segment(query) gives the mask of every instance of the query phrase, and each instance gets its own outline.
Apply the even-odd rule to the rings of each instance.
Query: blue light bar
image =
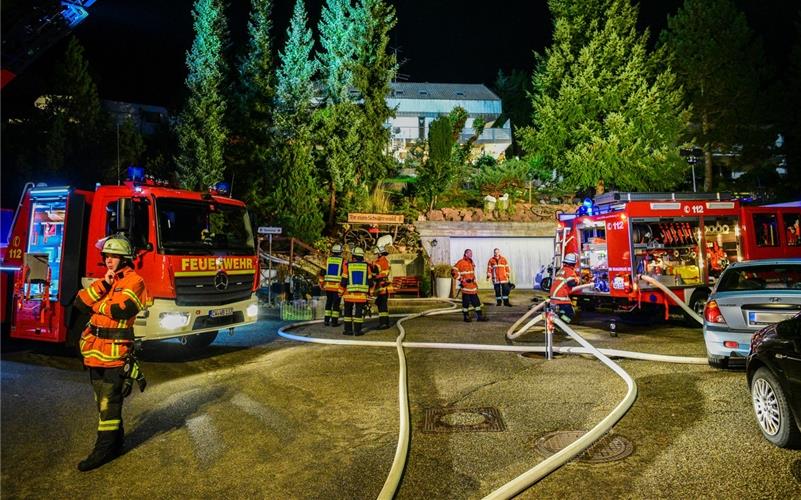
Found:
[[[128,179],[134,182],[145,182],[145,173],[143,167],[133,166],[129,166],[127,169],[127,175]]]
[[[88,12],[86,11],[86,7],[90,7],[96,0],[83,0],[85,1],[76,0],[68,1],[64,0],[60,2],[63,9],[61,13],[64,18],[67,22],[69,28],[72,29],[88,17]]]

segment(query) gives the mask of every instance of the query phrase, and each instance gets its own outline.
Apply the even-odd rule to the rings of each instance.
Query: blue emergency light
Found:
[[[138,166],[129,166],[127,169],[127,176],[129,180],[135,183],[138,182],[144,182],[145,178],[145,172],[144,167]]]
[[[209,190],[211,193],[223,196],[228,196],[230,193],[230,183],[222,181],[221,182],[215,183]]]
[[[582,216],[586,215],[590,216],[597,212],[597,208],[594,204],[592,199],[588,198],[585,198],[580,206],[577,211],[577,215]]]

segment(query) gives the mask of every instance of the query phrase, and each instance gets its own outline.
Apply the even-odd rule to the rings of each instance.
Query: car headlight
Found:
[[[187,326],[191,315],[188,313],[164,312],[166,313],[160,313],[159,318],[159,323],[162,328],[172,330]]]
[[[252,304],[247,307],[246,312],[247,316],[250,317],[256,317],[258,314],[258,305],[256,304]]]

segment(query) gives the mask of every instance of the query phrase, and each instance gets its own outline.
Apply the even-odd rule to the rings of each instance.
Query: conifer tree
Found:
[[[520,138],[525,151],[539,164],[557,173],[571,189],[590,189],[601,179],[618,189],[641,190],[665,189],[681,181],[687,166],[678,155],[678,144],[686,123],[686,113],[682,107],[682,95],[670,70],[654,71],[656,60],[646,51],[647,33],[641,35],[636,31],[637,9],[627,0],[595,0],[575,6],[567,0],[552,0],[549,5],[555,18],[554,42],[539,60],[532,82],[533,127],[522,131]]]
[[[312,57],[313,44],[312,33],[307,21],[307,15],[303,0],[296,1],[287,34],[287,40],[283,51],[279,54],[280,62],[277,77],[276,108],[276,124],[280,132],[286,136],[291,136],[300,127],[307,127],[310,122],[314,85],[313,79],[317,70],[317,63]]]
[[[226,108],[226,102],[221,92],[224,69],[222,55],[225,21],[220,0],[196,0],[193,11],[195,38],[187,57],[186,63],[189,71],[186,82],[189,93],[188,101],[179,117],[176,131],[179,151],[176,160],[182,184],[189,189],[202,189],[223,179],[224,171],[223,151],[227,137],[227,131],[223,121]]]
[[[695,142],[704,150],[704,191],[712,190],[714,181],[712,155],[714,150],[729,150],[732,145],[750,141],[746,134],[760,130],[761,120],[755,115],[759,85],[759,63],[764,57],[760,43],[748,26],[745,16],[730,0],[687,0],[675,15],[668,18],[668,25],[661,38],[668,62],[684,88],[687,102],[692,106],[692,121],[695,126]]]
[[[322,10],[318,28],[322,50],[316,54],[325,87],[326,101],[335,104],[349,99],[349,92],[353,79],[352,72],[356,46],[354,38],[356,31],[354,20],[356,13],[353,9],[350,0],[327,0]]]

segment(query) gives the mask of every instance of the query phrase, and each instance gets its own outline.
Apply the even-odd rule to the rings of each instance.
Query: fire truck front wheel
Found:
[[[217,330],[212,332],[208,332],[185,336],[180,338],[181,344],[187,349],[193,351],[201,350],[212,344],[218,335]]]

